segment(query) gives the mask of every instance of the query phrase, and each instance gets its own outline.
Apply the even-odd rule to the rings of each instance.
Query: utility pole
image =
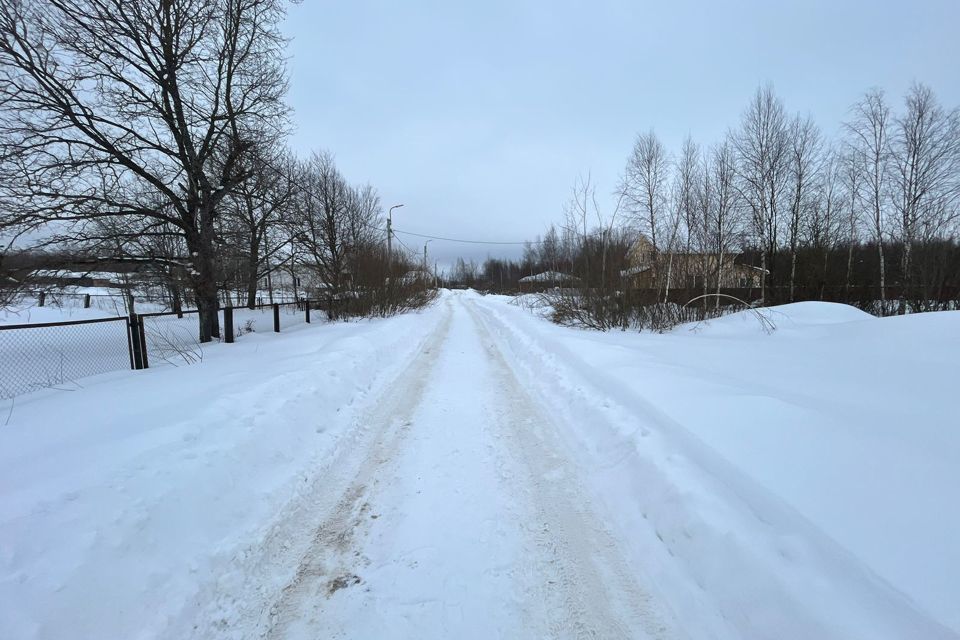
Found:
[[[423,257],[423,269],[426,273],[430,270],[428,268],[427,253],[427,246],[433,239],[429,239],[424,242]]]
[[[397,208],[404,207],[403,203],[390,207],[388,211],[387,232],[388,258],[388,266],[393,264],[392,263],[392,211]]]

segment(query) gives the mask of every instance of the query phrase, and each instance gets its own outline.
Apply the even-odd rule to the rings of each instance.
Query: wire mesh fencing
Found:
[[[280,313],[280,325],[281,331],[306,323],[306,318],[305,301],[283,303],[278,305]]]
[[[0,399],[4,400],[40,389],[73,383],[85,377],[123,369],[142,369],[167,364],[177,366],[201,362],[204,348],[199,339],[199,311],[191,310],[180,312],[162,312],[97,319],[34,324],[0,325]],[[305,301],[257,306],[253,309],[241,308],[220,309],[221,340],[232,343],[235,338],[254,332],[269,334],[290,329],[309,322],[311,306]]]
[[[131,368],[131,360],[126,317],[103,319],[21,325],[0,325],[0,400],[45,388],[58,387],[89,376]]]
[[[239,337],[251,333],[265,333],[274,331],[274,324],[273,309],[272,305],[257,305],[254,309],[245,308],[232,308],[233,320],[234,336]]]
[[[224,333],[226,334],[232,325],[232,338],[227,338],[228,342],[235,338],[239,338],[246,334],[255,333],[281,332],[287,329],[310,322],[310,311],[313,307],[307,300],[295,302],[257,305],[252,309],[245,307],[226,308],[222,310],[224,314]]]
[[[127,294],[119,290],[109,290],[103,293],[92,293],[55,289],[39,291],[27,292],[28,297],[36,307],[52,307],[64,310],[94,309],[100,311],[111,312],[118,316],[127,315],[130,310],[130,299]],[[164,304],[159,297],[138,294],[133,297],[135,307],[150,310],[158,310]]]
[[[203,350],[199,338],[199,323],[197,310],[187,312],[153,313],[139,315],[143,328],[148,365],[162,362],[174,365],[193,364],[202,360]]]

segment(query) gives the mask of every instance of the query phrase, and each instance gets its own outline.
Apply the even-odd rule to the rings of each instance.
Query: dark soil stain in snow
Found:
[[[332,596],[335,592],[361,583],[362,581],[360,577],[354,574],[343,574],[329,581],[327,585],[327,597]]]

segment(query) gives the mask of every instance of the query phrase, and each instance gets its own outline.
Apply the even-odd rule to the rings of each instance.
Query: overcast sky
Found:
[[[551,222],[559,222],[576,176],[590,173],[604,197],[613,191],[636,133],[653,128],[673,151],[687,134],[709,146],[734,124],[756,86],[770,81],[791,112],[810,112],[829,136],[837,130],[850,105],[870,86],[881,86],[896,104],[914,79],[929,84],[947,106],[960,105],[960,0],[646,1],[641,0],[429,2],[374,0],[327,2],[307,0],[289,11],[291,97],[296,127],[291,143],[299,154],[329,148],[350,181],[371,183],[379,189],[384,205],[405,204],[394,216],[395,228],[432,235],[499,241],[532,239]],[[481,260],[487,255],[518,255],[518,248],[470,246],[434,241],[429,254],[445,265],[459,254]],[[399,235],[409,247],[422,252],[423,239]]]

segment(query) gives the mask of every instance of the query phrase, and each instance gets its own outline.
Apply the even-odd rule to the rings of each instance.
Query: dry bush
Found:
[[[357,317],[386,317],[427,307],[436,297],[437,292],[429,275],[418,269],[418,265],[403,256],[394,256],[392,261],[380,247],[372,247],[355,253],[351,264],[352,278],[352,289],[333,293],[327,299],[327,314],[330,319],[347,319]]]
[[[551,319],[558,324],[604,331],[614,329],[633,329],[660,332],[666,332],[682,324],[708,320],[754,307],[741,300],[716,294],[696,297],[683,304],[673,301],[663,302],[664,296],[662,292],[655,290],[614,291],[604,296],[597,289],[558,289],[540,294],[543,304],[552,308]],[[708,298],[709,304],[699,304]]]

